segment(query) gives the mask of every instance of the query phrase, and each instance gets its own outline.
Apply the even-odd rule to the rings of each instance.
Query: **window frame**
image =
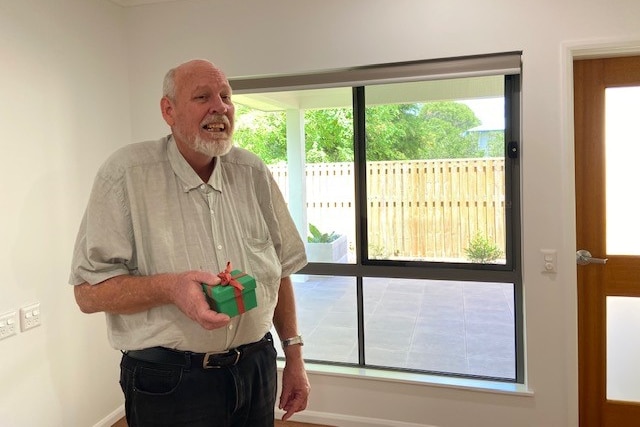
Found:
[[[508,283],[514,285],[515,371],[515,381],[505,380],[505,382],[524,383],[524,336],[521,256],[521,181],[520,156],[521,132],[521,52],[508,52],[500,54],[376,65],[304,74],[238,78],[229,79],[235,94],[248,94],[279,91],[352,86],[352,96],[354,139],[354,169],[356,262],[348,264],[310,262],[298,274],[352,277],[356,279],[356,292],[358,315],[358,367],[369,367],[366,363],[364,328],[363,278],[395,278]],[[365,87],[375,84],[447,79],[482,75],[504,75],[505,121],[505,264],[491,264],[390,260],[368,258],[365,128]],[[323,361],[312,361],[325,364],[342,364]]]

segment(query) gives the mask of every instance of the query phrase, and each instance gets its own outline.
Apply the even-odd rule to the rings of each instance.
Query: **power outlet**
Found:
[[[557,251],[554,249],[541,249],[540,251],[542,255],[542,267],[541,271],[544,273],[557,273]]]
[[[31,329],[35,327],[40,326],[41,322],[40,307],[40,303],[35,303],[21,308],[20,309],[20,319],[21,331],[25,331]]]
[[[9,312],[4,314],[0,316],[0,340],[17,334],[17,325],[18,321],[17,314],[14,310],[13,312]]]

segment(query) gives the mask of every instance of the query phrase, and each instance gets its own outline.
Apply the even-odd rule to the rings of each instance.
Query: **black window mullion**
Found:
[[[354,143],[354,157],[355,225],[356,265],[361,265],[362,260],[368,257],[367,218],[366,165],[365,100],[364,87],[359,86],[352,89],[353,97],[352,107],[353,111]],[[359,274],[356,278],[357,319],[358,341],[358,363],[361,367],[365,365],[364,299],[363,278]]]
[[[505,216],[507,223],[506,245],[507,251],[507,264],[513,273],[514,295],[514,301],[515,359],[516,363],[515,370],[516,382],[523,383],[525,378],[524,361],[524,332],[523,309],[523,296],[521,267],[521,221],[520,184],[520,166],[521,144],[520,118],[521,92],[520,75],[506,75],[505,80],[505,143],[513,142],[517,151],[515,156],[509,156],[509,152],[505,152],[505,165],[506,183],[505,194],[509,198],[508,205],[509,210]]]

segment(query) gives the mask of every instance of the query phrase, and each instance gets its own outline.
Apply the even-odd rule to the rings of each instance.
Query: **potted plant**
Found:
[[[347,239],[347,235],[338,234],[333,231],[329,233],[321,232],[314,224],[309,224],[309,235],[307,239],[307,254],[309,261],[314,262],[346,263],[348,259],[347,254],[348,250]]]

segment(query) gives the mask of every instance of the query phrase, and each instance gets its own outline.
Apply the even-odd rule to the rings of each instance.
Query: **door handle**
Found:
[[[607,258],[594,258],[589,251],[585,250],[578,250],[576,253],[576,261],[578,265],[597,264],[606,264],[608,260]]]

